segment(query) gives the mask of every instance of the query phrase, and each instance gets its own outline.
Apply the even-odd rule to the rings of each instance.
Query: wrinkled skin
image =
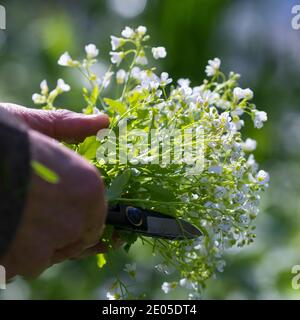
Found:
[[[83,158],[60,144],[57,140],[61,140],[69,142],[80,142],[86,137],[97,133],[97,131],[109,125],[109,119],[104,115],[85,116],[65,110],[53,111],[46,111],[30,109],[10,104],[1,104],[0,108],[5,108],[15,117],[19,118],[27,124],[31,151],[32,160],[38,161],[56,173],[59,177],[59,182],[55,184],[50,184],[33,173],[31,179],[27,197],[26,205],[23,216],[15,237],[5,257],[0,261],[6,268],[8,278],[18,275],[29,277],[35,277],[53,264],[67,259],[80,257],[105,251],[105,245],[99,239],[104,227],[106,215],[106,205],[104,187],[98,171]]]

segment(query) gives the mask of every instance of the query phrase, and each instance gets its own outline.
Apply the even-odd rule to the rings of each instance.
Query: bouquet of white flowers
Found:
[[[205,71],[209,78],[193,88],[188,79],[179,79],[176,85],[166,72],[156,73],[155,68],[149,67],[147,51],[151,51],[154,59],[166,58],[167,53],[164,47],[149,47],[144,44],[149,38],[146,27],[140,25],[136,30],[126,26],[119,37],[111,36],[112,50],[110,54],[112,64],[102,78],[98,78],[93,70],[99,51],[93,43],[85,46],[86,56],[82,61],[74,60],[67,51],[60,57],[58,64],[79,70],[89,83],[90,89],[83,87],[83,95],[86,105],[82,112],[89,114],[104,112],[111,117],[110,129],[99,132],[97,136],[87,138],[83,143],[68,146],[87,159],[99,169],[107,187],[107,196],[110,203],[128,204],[157,211],[187,220],[201,230],[202,236],[196,240],[172,241],[148,238],[127,232],[120,232],[120,236],[125,240],[125,251],[138,239],[145,245],[150,245],[162,261],[154,267],[168,277],[172,272],[172,281],[162,283],[162,290],[166,293],[180,285],[189,291],[189,298],[198,298],[205,283],[216,271],[222,272],[225,264],[222,256],[225,249],[251,243],[255,237],[253,221],[258,213],[260,194],[268,185],[269,177],[267,172],[259,170],[252,153],[256,147],[256,141],[242,136],[240,131],[244,124],[243,116],[247,114],[253,121],[255,128],[261,128],[268,115],[263,111],[259,111],[251,101],[253,94],[252,90],[238,87],[239,75],[233,72],[226,76],[220,71],[221,61],[217,58],[209,61]],[[72,88],[59,78],[56,88],[50,92],[46,80],[41,82],[41,93],[33,95],[33,101],[47,109],[53,109],[56,96]],[[118,276],[112,290],[106,296],[112,299],[133,297],[124,283]],[[126,265],[125,270],[134,278],[136,273],[136,265]],[[106,89],[113,81],[115,86],[110,97],[106,96]],[[99,266],[104,265],[109,256],[99,255]],[[108,241],[111,231],[108,227],[103,237]]]

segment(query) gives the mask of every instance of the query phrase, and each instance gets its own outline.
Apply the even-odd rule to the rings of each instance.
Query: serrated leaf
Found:
[[[110,186],[107,190],[107,197],[109,201],[111,201],[121,196],[122,193],[124,189],[128,183],[131,175],[131,171],[127,170],[117,176],[112,182]]]
[[[97,149],[99,148],[100,144],[99,140],[98,142],[95,136],[94,136],[86,138],[80,145],[79,143],[78,153],[84,157],[88,160],[91,160],[95,158],[96,156]]]
[[[53,184],[57,184],[59,181],[59,177],[56,173],[39,162],[33,160],[32,162],[31,160],[31,165],[35,173],[41,178],[47,182]]]

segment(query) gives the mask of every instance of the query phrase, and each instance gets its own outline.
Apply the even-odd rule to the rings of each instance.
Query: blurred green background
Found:
[[[258,140],[256,156],[262,167],[271,173],[270,188],[263,197],[261,212],[257,220],[257,238],[254,244],[240,250],[234,249],[226,254],[227,268],[209,282],[203,298],[232,299],[263,299],[280,298],[295,299],[300,298],[300,290],[294,290],[291,285],[293,265],[300,264],[300,104],[300,32],[291,28],[291,8],[298,1],[282,0],[140,0],[34,1],[29,2],[10,0],[1,2],[7,9],[7,30],[0,32],[0,91],[1,101],[8,101],[31,106],[31,93],[39,91],[39,82],[45,78],[54,86],[57,78],[62,77],[75,88],[81,85],[75,74],[57,65],[57,60],[61,53],[67,50],[75,57],[83,54],[83,46],[88,43],[95,43],[100,49],[101,60],[96,70],[100,74],[104,72],[110,48],[109,35],[118,35],[125,25],[133,26],[146,25],[151,36],[151,45],[164,45],[168,52],[167,60],[160,62],[160,69],[169,72],[173,79],[189,77],[194,85],[200,83],[204,76],[204,68],[209,58],[220,57],[225,71],[233,70],[242,74],[241,87],[251,87],[255,93],[255,102],[259,109],[268,111],[269,121],[263,129],[254,131],[251,125],[247,130],[247,135]],[[19,279],[8,285],[8,289],[1,293],[3,299],[72,299],[105,298],[106,289],[112,284],[112,272],[122,271],[125,262],[138,261],[138,282],[137,291],[147,291],[147,298],[186,298],[183,291],[167,297],[160,289],[161,276],[151,268],[153,258],[150,253],[136,245],[128,257],[121,249],[115,253],[113,267],[108,265],[102,270],[98,269],[94,258],[78,262],[68,262],[52,267],[38,279],[30,282]],[[65,94],[60,103],[78,111],[84,106],[79,94]]]

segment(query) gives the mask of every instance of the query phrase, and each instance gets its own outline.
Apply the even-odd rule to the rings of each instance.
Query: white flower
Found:
[[[248,202],[243,205],[243,209],[247,211],[248,213],[257,215],[259,211],[259,207],[258,209],[259,203],[259,198],[258,198],[254,200],[249,200]]]
[[[235,193],[234,193],[230,195],[230,198],[235,201],[235,202],[240,204],[244,203],[245,199],[245,195],[243,193],[239,192]]]
[[[180,278],[179,284],[180,286],[185,288],[189,290],[195,289],[195,285],[192,282],[185,278],[181,279]]]
[[[203,298],[200,292],[192,292],[194,293],[189,293],[188,296],[188,300],[199,300]]]
[[[159,82],[154,80],[155,81],[150,81],[148,85],[149,89],[153,91],[156,91],[158,88],[160,84]]]
[[[147,65],[148,63],[147,57],[146,57],[144,52],[140,52],[136,59],[136,63],[140,65]]]
[[[217,186],[215,189],[215,198],[222,198],[227,194],[227,190],[226,188],[221,186]]]
[[[127,26],[125,28],[121,33],[123,37],[128,38],[132,38],[134,36],[134,32],[133,29]]]
[[[257,145],[257,142],[254,140],[250,138],[247,138],[245,142],[243,144],[243,150],[247,152],[251,152],[255,150]]]
[[[269,175],[266,171],[262,170],[260,170],[257,174],[256,178],[258,183],[258,184],[263,185],[269,184],[268,183],[270,179],[270,176]]]
[[[213,166],[209,167],[208,171],[211,173],[221,174],[223,170],[222,166],[215,165],[217,166]]]
[[[163,58],[165,58],[167,54],[166,49],[163,47],[153,47],[152,50],[153,57],[156,59]]]
[[[57,89],[63,92],[67,92],[71,90],[69,89],[71,89],[69,85],[65,83],[63,79],[58,79],[57,84]]]
[[[140,68],[136,66],[137,67],[133,67],[131,71],[131,77],[137,80],[140,80],[141,78],[141,70]]]
[[[199,92],[199,95],[197,95],[197,90],[194,94],[196,95],[196,102],[200,103],[201,104],[205,104],[210,105],[208,104],[213,104],[217,103],[220,98],[220,96],[218,93],[210,91],[211,90],[207,90]]]
[[[166,72],[162,72],[161,75],[160,80],[160,84],[161,86],[165,86],[171,83],[172,82],[172,78],[169,78],[169,74]]]
[[[161,289],[165,292],[163,293],[167,294],[173,289],[176,287],[176,284],[167,282],[164,282],[161,287]]]
[[[125,42],[126,41],[122,38],[117,37],[113,36],[111,36],[111,42],[112,50],[116,50],[122,46]]]
[[[183,86],[185,87],[180,87],[179,90],[180,94],[182,94],[184,98],[190,98],[192,94],[192,88],[191,88],[187,86]]]
[[[47,95],[49,90],[48,85],[46,80],[42,80],[44,81],[41,81],[40,86],[42,95]]]
[[[235,152],[236,151],[240,153],[242,150],[242,144],[238,142],[234,142],[233,144],[233,148]]]
[[[208,60],[208,65],[206,67],[205,71],[207,75],[208,76],[210,77],[215,75],[219,69],[221,64],[221,60],[219,58],[215,58],[212,60]]]
[[[231,115],[234,116],[240,116],[244,114],[244,110],[242,108],[238,107],[234,110],[232,112],[231,110]],[[230,105],[229,106],[230,108]]]
[[[248,225],[250,222],[251,221],[248,215],[246,214],[241,214],[243,215],[239,215],[241,216],[239,217],[242,224]]]
[[[214,202],[208,201],[205,203],[204,202],[204,207],[209,208],[216,208],[217,207],[216,204],[212,203]]]
[[[58,61],[58,64],[62,66],[74,66],[78,64],[78,62],[77,61],[73,61],[71,57],[68,52],[64,52],[66,53],[63,53],[60,57]]]
[[[32,95],[32,99],[35,104],[42,104],[46,103],[46,97],[45,97],[42,95],[36,93]]]
[[[249,155],[249,156],[246,163],[247,167],[248,167],[253,171],[251,172],[256,172],[258,169],[258,164],[256,162],[253,154]]]
[[[102,84],[104,88],[108,87],[108,86],[110,83],[112,77],[114,73],[109,71],[107,72],[106,72],[102,80]]]
[[[199,199],[199,195],[197,194],[192,194],[192,199],[194,200],[198,200]]]
[[[234,97],[239,101],[240,100],[245,99],[249,100],[253,98],[253,91],[250,89],[249,88],[243,89],[239,87],[235,87],[237,88],[234,88],[233,93]]]
[[[244,125],[244,120],[234,118],[232,122],[233,122],[234,125],[236,130],[241,130],[241,129]]]
[[[216,265],[216,267],[219,272],[223,272],[224,270],[225,265],[226,267],[226,262],[223,260],[219,260]]]
[[[185,79],[181,78],[177,81],[179,86],[182,87],[189,87],[190,85],[190,81],[189,79]]]
[[[267,113],[263,111],[254,110],[253,112],[254,114],[254,126],[257,128],[262,128],[263,126],[263,122],[267,121],[268,117],[267,119]]]
[[[252,99],[254,95],[252,90],[248,88],[247,88],[245,89],[244,90],[244,95],[245,99],[250,100]]]
[[[243,176],[245,172],[245,168],[243,167],[238,166],[234,166],[234,168],[232,172],[233,176],[239,179],[241,179]],[[238,158],[238,153],[236,154],[237,156],[236,158]],[[232,159],[233,162],[236,159]],[[234,158],[236,157],[232,157]]]
[[[117,300],[118,299],[118,295],[110,292],[107,292],[106,296],[108,300]]]
[[[180,278],[179,284],[180,286],[185,287],[187,283],[188,280],[185,278],[181,279]]]
[[[222,221],[224,222],[221,222],[218,226],[221,230],[225,232],[229,232],[231,227],[230,223],[226,221]]]
[[[159,264],[155,266],[155,268],[157,271],[166,275],[170,274],[170,273],[167,266],[163,264]]]
[[[136,263],[131,263],[133,264],[125,264],[125,266],[124,271],[128,273],[132,276],[134,277],[136,273]]]
[[[117,65],[118,66],[121,62],[125,56],[124,52],[110,52],[111,57],[111,61],[112,63]]]
[[[136,30],[136,31],[139,36],[142,36],[146,34],[147,30],[148,29],[144,26],[139,26]]]
[[[148,70],[147,71],[143,70],[139,73],[139,74],[137,79],[141,81],[141,87],[148,90],[156,89],[158,88],[160,83],[159,80],[159,79],[152,71]]]
[[[96,44],[89,44],[85,46],[85,49],[87,56],[88,59],[92,59],[98,56],[99,52],[99,51],[95,45]]]
[[[124,83],[127,76],[127,74],[125,70],[121,69],[119,70],[118,70],[116,74],[116,78],[117,84],[122,84]]]
[[[221,122],[219,122],[222,127],[224,126],[229,132],[235,132],[238,125],[239,125],[238,123],[234,123],[231,121],[232,119],[229,113],[230,112],[226,112],[228,111],[222,113],[217,121],[218,124],[218,120]]]

